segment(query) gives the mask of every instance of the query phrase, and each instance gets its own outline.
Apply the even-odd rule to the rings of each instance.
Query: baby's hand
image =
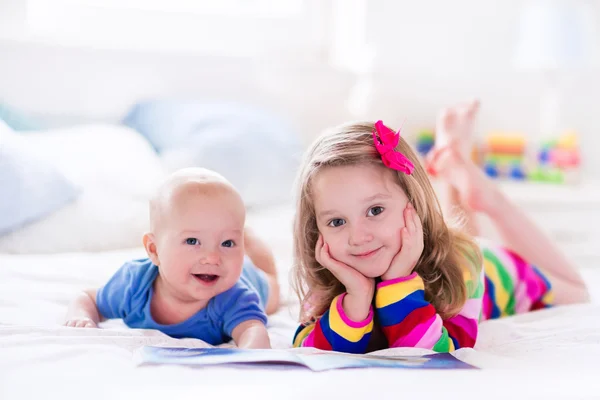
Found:
[[[266,327],[262,321],[256,320],[247,320],[237,325],[232,331],[232,337],[239,348],[267,349],[271,349],[270,339]]]
[[[71,327],[82,328],[95,328],[99,327],[97,325],[91,318],[87,317],[74,317],[69,319],[65,322],[65,326]]]
[[[424,248],[423,229],[419,216],[410,201],[404,211],[405,227],[403,227],[401,232],[402,238],[402,245],[398,253],[393,259],[389,268],[381,277],[382,280],[392,280],[397,278],[409,276],[412,272],[422,254]]]
[[[324,241],[322,235],[319,235],[315,250],[315,258],[322,266],[328,270],[345,286],[347,292],[343,306],[344,311],[349,318],[354,321],[364,321],[368,316],[374,293],[375,285],[374,279],[368,278],[353,268],[333,258],[329,251],[329,246]]]

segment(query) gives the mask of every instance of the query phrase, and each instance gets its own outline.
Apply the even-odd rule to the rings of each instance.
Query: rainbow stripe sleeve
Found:
[[[409,276],[382,282],[378,284],[375,298],[375,312],[377,316],[390,347],[414,347],[431,349],[438,352],[448,352],[464,347],[473,347],[477,338],[478,324],[482,309],[484,290],[484,276],[482,271],[474,289],[474,282],[466,275],[467,292],[471,294],[462,309],[458,314],[446,320],[442,320],[441,316],[436,311],[433,305],[426,301],[424,295],[424,282],[415,272]]]
[[[373,310],[372,307],[367,318],[361,322],[355,322],[349,319],[344,312],[342,305],[346,292],[334,298],[329,309],[313,324],[305,325],[300,326],[295,334],[293,343],[294,347],[314,347],[323,350],[329,350],[348,353],[363,354],[366,350],[371,334],[373,327]]]

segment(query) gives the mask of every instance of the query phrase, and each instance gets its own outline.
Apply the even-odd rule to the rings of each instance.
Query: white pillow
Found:
[[[24,134],[23,139],[29,141],[29,148],[39,156],[50,161],[82,191],[77,200],[44,218],[21,229],[0,237],[0,252],[13,253],[41,253],[109,250],[141,245],[141,237],[148,226],[148,201],[156,186],[166,175],[159,157],[145,139],[134,130],[120,126],[102,125],[90,125],[72,128],[52,130]]]
[[[97,124],[42,131],[24,134],[24,138],[29,141],[30,150],[42,158],[47,159],[73,182],[84,187],[102,187],[125,194],[129,194],[134,198],[146,200],[150,197],[159,181],[166,176],[160,159],[148,141],[135,130],[119,125]]]
[[[303,150],[300,138],[294,128],[283,118],[269,111],[245,104],[216,101],[209,102],[190,100],[163,99],[144,101],[136,104],[124,120],[125,124],[134,128],[148,139],[163,158],[164,164],[172,170],[188,167],[204,167],[220,173],[236,187],[248,207],[263,207],[292,200],[293,183]]]
[[[75,199],[79,193],[78,189],[51,163],[37,157],[30,150],[27,142],[23,140],[22,135],[14,132],[0,119],[0,236],[19,229],[23,226],[40,219],[63,207]]]
[[[113,250],[138,246],[142,245],[142,235],[148,230],[148,221],[147,202],[138,200],[99,188],[87,187],[76,201],[51,214],[43,219],[0,237],[0,253],[17,253],[21,254],[42,253],[85,252]]]

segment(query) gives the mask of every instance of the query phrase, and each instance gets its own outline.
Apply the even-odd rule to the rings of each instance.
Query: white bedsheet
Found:
[[[101,330],[65,328],[61,326],[68,302],[79,289],[101,285],[124,260],[144,254],[141,248],[122,251],[44,255],[0,255],[0,396],[1,400],[44,398],[206,398],[210,396],[230,398],[234,395],[246,398],[322,398],[327,393],[337,393],[343,398],[364,398],[375,391],[378,398],[402,398],[408,395],[442,396],[446,398],[499,398],[511,395],[521,398],[556,398],[600,394],[600,307],[597,294],[600,287],[600,264],[582,269],[591,285],[595,300],[592,304],[551,309],[482,324],[477,348],[456,351],[456,357],[483,368],[478,371],[417,371],[372,369],[342,370],[317,373],[298,367],[215,367],[198,369],[175,366],[134,367],[132,353],[142,345],[170,345],[203,346],[202,342],[195,340],[175,340],[155,331],[129,330],[118,321],[110,321]],[[287,288],[291,251],[291,211],[283,207],[266,215],[255,215],[250,218],[252,225],[273,244],[282,272],[280,282]],[[274,347],[289,347],[295,327],[296,308],[291,300],[270,320],[270,333]],[[416,352],[409,349],[395,349],[382,352],[392,354]]]

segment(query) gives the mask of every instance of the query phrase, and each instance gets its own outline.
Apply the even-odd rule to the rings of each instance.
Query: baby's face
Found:
[[[372,165],[358,165],[326,168],[314,178],[313,195],[318,228],[329,248],[332,257],[357,270],[367,277],[377,278],[387,271],[393,258],[398,252],[401,246],[401,230],[405,225],[403,212],[408,202],[407,196],[396,182],[394,172],[386,168]]]
[[[192,193],[175,196],[156,227],[155,238],[161,276],[176,294],[184,300],[207,300],[231,288],[240,279],[244,255],[244,235],[245,209],[240,199],[231,193],[224,191],[207,195],[192,191]]]

